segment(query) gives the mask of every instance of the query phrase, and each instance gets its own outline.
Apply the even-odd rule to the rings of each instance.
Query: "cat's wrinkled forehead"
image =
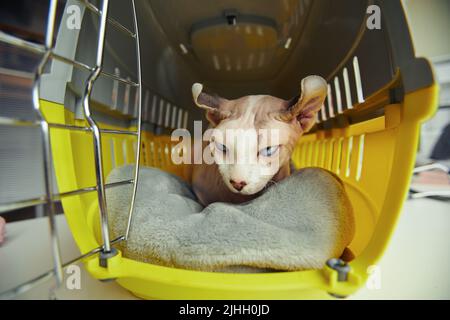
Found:
[[[263,123],[268,120],[272,123],[277,121],[270,121],[271,118],[284,122],[287,124],[297,123],[303,132],[307,132],[314,126],[317,113],[321,108],[327,95],[327,82],[320,76],[311,75],[302,79],[300,86],[300,94],[288,101],[267,95],[252,96],[248,96],[237,99],[231,100],[221,97],[216,94],[210,94],[203,92],[203,85],[199,83],[194,83],[192,87],[192,94],[195,105],[206,111],[206,118],[214,128],[215,127],[231,118],[235,119],[238,118],[242,120],[240,125],[254,125],[259,123]]]
[[[266,122],[275,120],[273,116],[277,111],[285,110],[287,102],[282,99],[268,95],[250,95],[237,99],[228,101],[222,108],[230,113],[230,117],[224,121],[231,125],[234,123],[241,128],[246,127],[262,127]]]

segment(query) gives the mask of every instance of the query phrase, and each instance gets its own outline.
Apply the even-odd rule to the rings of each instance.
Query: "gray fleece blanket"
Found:
[[[312,168],[300,170],[276,185],[270,187],[260,197],[243,204],[214,203],[204,208],[196,199],[188,184],[177,177],[158,169],[143,167],[140,171],[139,182],[134,214],[129,239],[119,247],[125,257],[144,262],[171,267],[208,271],[233,272],[254,272],[278,270],[298,270],[322,268],[328,258],[340,256],[352,239],[354,230],[352,210],[342,184],[334,175],[322,169]],[[113,236],[124,235],[132,186],[124,186],[107,189],[107,198]],[[132,178],[133,166],[124,166],[113,170],[107,179],[109,183]]]

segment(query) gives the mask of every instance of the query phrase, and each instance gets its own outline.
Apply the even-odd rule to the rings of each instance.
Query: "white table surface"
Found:
[[[364,287],[349,299],[450,299],[450,203],[441,202],[427,199],[418,199],[406,201],[399,223],[389,246],[378,266],[381,273],[381,288],[376,290]],[[39,218],[25,221],[7,224],[7,240],[0,248],[0,292],[2,292],[51,269],[51,257],[49,247],[48,224],[47,218]],[[69,290],[64,286],[56,291],[56,296],[60,299],[136,299],[133,295],[114,282],[103,283],[93,278],[81,267],[81,289]],[[74,242],[63,215],[58,215],[57,222],[64,262],[80,254]],[[51,279],[17,298],[22,299],[47,299],[49,289],[53,282]]]

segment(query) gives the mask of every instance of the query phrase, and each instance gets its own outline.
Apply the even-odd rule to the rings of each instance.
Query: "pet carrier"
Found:
[[[6,58],[1,65],[2,103],[0,114],[3,146],[17,144],[9,153],[2,152],[2,193],[7,189],[0,199],[1,211],[45,203],[53,226],[56,202],[60,201],[87,270],[97,279],[115,281],[136,295],[145,298],[234,299],[239,298],[292,299],[351,295],[366,282],[369,267],[376,264],[389,242],[405,198],[414,163],[421,122],[430,117],[435,110],[437,91],[429,62],[415,57],[406,19],[400,1],[334,1],[330,0],[242,1],[155,1],[151,0],[111,1],[50,0],[40,12],[45,13],[43,37],[29,37],[39,31],[20,33],[17,28],[6,28],[0,32],[1,56],[15,55],[36,63],[25,72]],[[123,257],[114,245],[127,239],[131,223],[119,238],[111,239],[104,189],[127,184],[134,190],[130,203],[129,222],[132,218],[139,165],[155,166],[183,177],[183,167],[172,163],[170,157],[174,144],[170,138],[171,130],[182,127],[192,129],[192,119],[203,119],[203,113],[195,109],[190,96],[191,84],[197,81],[205,83],[223,96],[231,98],[246,94],[267,93],[287,99],[297,94],[300,80],[308,74],[320,74],[329,82],[327,99],[318,115],[315,127],[299,141],[292,158],[296,167],[318,166],[332,171],[343,180],[355,212],[356,234],[350,248],[356,257],[348,263],[332,259],[320,270],[250,274],[212,273],[171,268],[134,261]],[[136,162],[135,175],[122,183],[106,184],[105,178],[113,167]],[[60,258],[56,231],[51,228],[55,268],[45,276],[55,275],[61,281],[63,264]],[[29,169],[24,148],[30,146],[35,160]],[[35,179],[34,189],[30,189],[29,179]],[[8,85],[19,90],[7,92]]]

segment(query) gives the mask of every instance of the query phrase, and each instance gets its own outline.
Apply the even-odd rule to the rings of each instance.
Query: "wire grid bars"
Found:
[[[34,75],[32,93],[33,110],[36,114],[37,121],[26,121],[15,119],[2,118],[1,123],[6,125],[19,126],[27,125],[40,127],[43,152],[45,195],[43,199],[35,199],[27,202],[35,204],[45,204],[48,212],[54,268],[43,274],[14,288],[0,294],[1,299],[13,298],[54,276],[56,280],[56,286],[62,285],[63,277],[63,269],[72,263],[96,254],[100,254],[100,264],[106,268],[108,258],[114,255],[115,251],[112,247],[115,243],[128,239],[131,224],[138,181],[140,155],[141,151],[142,82],[139,37],[135,1],[131,0],[133,18],[134,32],[108,16],[109,0],[103,0],[99,9],[87,0],[78,0],[85,8],[98,16],[99,22],[95,64],[93,67],[83,63],[55,53],[54,37],[58,0],[49,0],[49,6],[44,44],[37,44],[0,31],[0,41],[42,55]],[[55,219],[55,202],[64,197],[96,191],[100,214],[102,245],[66,263],[62,263]],[[40,98],[40,83],[45,68],[51,58],[88,71],[89,73],[81,99],[85,119],[88,126],[76,126],[53,123],[48,122],[43,113]],[[50,128],[55,128],[67,130],[80,130],[92,134],[94,150],[96,185],[91,187],[74,190],[62,193],[54,193],[53,178],[53,162],[51,152]],[[90,101],[91,95],[95,82],[101,75],[137,88],[137,131],[101,129],[93,116]],[[135,167],[133,179],[111,184],[105,184],[102,149],[102,133],[132,135],[137,137],[135,156]],[[124,34],[134,39],[136,48],[137,74],[137,82],[103,71],[103,61],[106,31],[109,24]],[[131,183],[133,190],[128,215],[128,223],[124,234],[115,239],[110,238],[105,188]],[[11,208],[24,206],[23,203],[10,204]]]

